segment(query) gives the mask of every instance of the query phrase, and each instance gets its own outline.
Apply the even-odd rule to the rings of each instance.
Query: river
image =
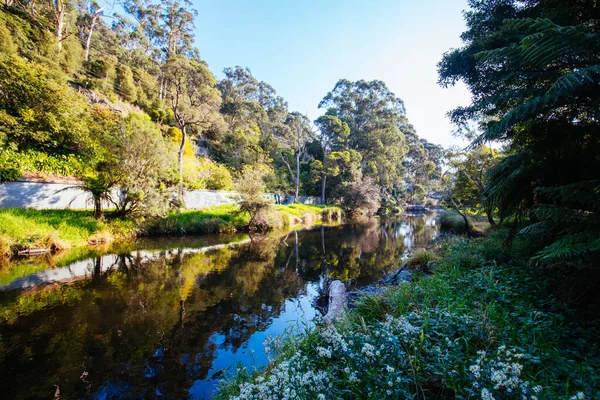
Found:
[[[208,399],[221,378],[241,364],[251,368],[267,364],[263,341],[290,329],[301,331],[311,326],[325,295],[322,284],[326,278],[339,279],[357,288],[382,278],[386,272],[397,269],[412,249],[426,247],[439,232],[434,216],[418,216],[389,221],[314,228],[287,234],[251,238],[246,235],[210,236],[138,241],[124,246],[87,253],[49,255],[13,261],[0,266],[0,391],[6,399],[52,399],[185,398]]]

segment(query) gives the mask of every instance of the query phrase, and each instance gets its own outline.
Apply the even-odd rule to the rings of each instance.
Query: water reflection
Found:
[[[168,244],[161,250],[129,250],[75,262],[70,265],[32,273],[0,284],[0,372],[3,378],[0,389],[7,398],[16,399],[51,398],[58,390],[61,398],[207,398],[224,372],[238,362],[251,366],[261,366],[267,363],[262,344],[266,336],[280,334],[289,326],[308,327],[316,314],[315,302],[321,291],[324,278],[341,279],[355,285],[364,285],[381,278],[384,273],[395,268],[411,248],[426,246],[437,233],[435,223],[427,217],[411,217],[395,221],[293,232],[284,237],[252,238],[235,245],[192,248]]]

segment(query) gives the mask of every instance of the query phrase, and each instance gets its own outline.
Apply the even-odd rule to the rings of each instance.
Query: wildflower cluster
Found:
[[[521,376],[523,369],[522,361],[530,357],[514,349],[509,349],[503,345],[498,348],[494,355],[489,355],[484,351],[479,351],[478,356],[474,363],[469,368],[472,380],[473,392],[480,394],[482,400],[492,400],[496,398],[516,397],[524,399],[536,400],[538,395],[542,390],[542,386],[532,386],[529,381],[523,380]]]
[[[382,396],[387,397],[403,396],[408,394],[408,385],[411,381],[408,374],[410,360],[405,350],[415,347],[419,342],[420,329],[408,322],[406,318],[395,318],[389,315],[384,321],[373,324],[369,329],[358,332],[351,330],[341,332],[334,326],[320,327],[315,330],[315,334],[303,344],[294,343],[294,353],[290,356],[274,360],[265,373],[239,385],[239,394],[231,398],[236,400],[251,399],[330,398],[342,395],[341,390],[348,391],[366,397]],[[275,353],[287,354],[286,343],[269,338],[266,343]]]

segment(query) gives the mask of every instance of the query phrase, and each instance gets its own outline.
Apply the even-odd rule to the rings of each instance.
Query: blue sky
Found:
[[[345,0],[310,0],[300,1],[248,0],[224,1],[192,0],[199,13],[196,24],[196,44],[203,58],[218,78],[223,78],[222,68],[238,65],[250,68],[255,77],[272,85],[288,102],[291,110],[306,113],[312,120],[324,112],[318,108],[318,103],[340,78],[368,80],[377,79],[384,81],[395,94],[404,100],[409,120],[413,123],[419,135],[433,142],[447,146],[461,142],[451,135],[453,128],[445,114],[454,107],[468,104],[470,96],[463,84],[446,90],[438,86],[436,66],[444,51],[461,45],[459,36],[465,27],[461,11],[466,8],[466,0]]]

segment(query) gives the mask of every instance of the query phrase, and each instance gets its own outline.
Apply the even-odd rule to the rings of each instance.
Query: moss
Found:
[[[467,228],[464,219],[457,211],[453,210],[449,210],[444,212],[440,215],[440,225],[442,230],[446,231],[450,231],[458,234],[467,233]],[[470,220],[469,222],[469,226],[472,227]]]

